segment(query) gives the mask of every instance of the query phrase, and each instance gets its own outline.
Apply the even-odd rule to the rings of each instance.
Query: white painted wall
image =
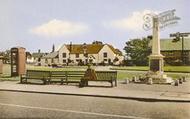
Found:
[[[42,66],[46,66],[47,64],[45,59],[43,57],[41,60],[41,64]]]
[[[59,50],[58,53],[59,57],[58,62],[59,60],[59,64],[66,64],[62,62],[64,61],[62,60],[66,60],[66,62],[69,57],[69,51],[66,46],[67,45],[63,45]],[[64,59],[62,55],[64,53],[65,53],[66,53],[66,57]]]
[[[106,59],[108,60],[104,63],[108,63],[108,61],[110,58],[112,63],[116,56],[117,56],[119,60],[118,62],[121,62],[124,58],[123,56],[119,56],[114,53],[110,48],[108,45],[104,45],[104,46],[100,51],[98,54],[88,54],[88,58],[85,57],[84,54],[79,54],[79,56],[80,57],[76,58],[76,54],[70,54],[70,57],[69,55],[69,51],[66,46],[67,45],[61,45],[63,46],[59,49],[58,54],[59,58],[54,59],[54,61],[53,62],[57,64],[64,65],[62,64],[67,64],[62,62],[64,61],[62,60],[66,60],[66,62],[68,62],[68,60],[69,56],[72,61],[73,59],[74,64],[75,64],[79,63],[75,60],[80,59],[85,62],[83,63],[85,63],[87,58],[89,62],[90,58],[90,56],[92,56],[96,59],[92,59],[93,61],[93,63],[97,64],[103,62],[101,61],[105,61],[103,60]],[[52,60],[50,59],[48,59],[47,63],[44,58],[43,60],[42,58],[41,64],[47,65],[48,64],[52,64]],[[107,52],[107,58],[105,58],[103,56],[104,52]],[[64,58],[63,59],[63,55],[61,54],[66,53],[66,57]]]
[[[78,63],[77,62],[76,60],[80,60],[80,58],[83,62],[87,62],[86,61],[87,58],[89,62],[89,59],[92,59],[89,57],[94,56],[92,57],[97,57],[97,54],[88,54],[88,58],[83,55],[85,54],[79,54],[79,57],[77,59],[76,54],[71,54],[70,57],[72,61],[73,59],[74,63]],[[96,63],[96,59],[93,59],[93,63]]]
[[[119,60],[119,62],[122,62],[124,60],[124,56],[121,56],[117,55],[117,56]]]
[[[113,63],[114,65],[118,65],[121,64],[124,59],[124,56],[122,56],[116,55],[116,56],[119,60],[118,61]]]
[[[57,58],[53,58],[53,63],[51,58],[45,58],[47,59],[43,58],[41,60],[41,65],[44,66],[55,64],[59,64],[59,59]]]
[[[108,45],[104,45],[104,46],[100,51],[98,54],[98,63],[102,63],[101,62],[105,60],[103,59],[107,59],[107,62],[104,63],[108,63],[108,59],[112,59],[111,60],[112,63],[116,55],[110,48]],[[107,52],[107,58],[103,57],[104,52]]]
[[[30,57],[32,58],[27,58],[27,63],[34,63],[35,61],[34,62],[34,57]]]

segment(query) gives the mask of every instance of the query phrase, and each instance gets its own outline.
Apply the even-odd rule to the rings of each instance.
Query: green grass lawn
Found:
[[[148,71],[149,67],[137,66],[133,66],[135,67],[113,67],[111,68],[118,71],[118,75],[117,79],[120,80],[128,79],[132,79],[133,76],[142,76]],[[175,79],[176,78],[183,77],[181,76],[186,76],[190,78],[190,71],[190,66],[165,66],[164,69],[165,70],[167,75]],[[27,69],[34,70],[40,70],[57,71],[85,71],[87,68],[87,66],[70,66],[62,68],[54,68],[42,66],[35,66],[27,65]],[[19,80],[19,77],[10,77],[10,65],[4,65],[3,69],[3,73],[0,77],[0,80]],[[176,73],[178,72],[189,72],[189,73]],[[174,73],[171,72],[175,71],[174,72]]]
[[[118,79],[122,80],[125,79],[130,79],[135,76],[143,76],[146,72],[147,70],[148,72],[149,68],[148,66],[129,66],[125,67],[114,67],[111,69],[119,71],[118,72]],[[167,76],[171,77],[175,79],[179,78],[183,76],[185,76],[189,78],[190,78],[190,66],[165,66],[164,69],[165,73],[166,71]],[[143,72],[138,72],[140,71],[141,71]],[[135,72],[136,70],[137,72]],[[124,72],[125,71],[127,72]]]
[[[190,66],[164,66],[164,71],[167,72],[179,72],[190,73]],[[148,71],[149,69],[149,67],[147,66],[127,66],[123,67],[114,67],[111,69],[116,70],[128,70],[131,71],[129,70],[134,71]]]
[[[68,66],[61,68],[55,68],[44,66],[37,66],[27,65],[27,69],[32,70],[37,70],[52,71],[79,71],[77,70],[81,71],[85,71],[87,68],[87,66]]]
[[[124,72],[118,71],[118,74],[117,79],[119,80],[132,79],[132,77],[136,76],[137,77],[142,76],[143,77],[144,76],[146,72],[133,72],[135,71],[131,72],[130,71],[128,72]],[[190,73],[170,73],[168,72],[166,73],[168,77],[172,77],[173,79],[177,79],[183,76],[187,76],[185,77],[190,78]]]

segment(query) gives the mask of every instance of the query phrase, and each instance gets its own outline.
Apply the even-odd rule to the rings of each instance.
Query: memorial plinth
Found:
[[[164,68],[164,59],[163,61],[164,56],[160,53],[160,41],[159,26],[159,22],[158,17],[153,17],[153,32],[152,49],[152,53],[149,57],[149,68],[150,68],[147,74],[148,79],[149,78],[152,78],[152,82],[155,83],[171,83],[172,81],[172,79],[166,76],[164,73],[163,66]]]

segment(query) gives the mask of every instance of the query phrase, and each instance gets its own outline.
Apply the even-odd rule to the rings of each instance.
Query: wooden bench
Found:
[[[51,84],[53,82],[61,82],[61,84],[66,83],[66,84],[71,83],[79,83],[81,78],[83,77],[85,72],[83,71],[51,71],[51,77],[50,75],[51,81],[50,79]]]
[[[66,81],[67,85],[69,83],[80,83],[81,78],[84,77],[85,71],[66,71]]]
[[[71,83],[79,83],[81,87],[82,86],[88,86],[88,82],[90,81],[94,81],[107,82],[111,83],[112,88],[114,85],[113,86],[114,82],[116,87],[117,85],[117,71],[96,71],[96,73],[97,79],[95,80],[85,79],[84,81],[84,76],[85,72],[83,71],[49,71],[31,70],[27,70],[25,75],[21,75],[20,80],[21,83],[27,83],[27,80],[30,79],[42,80],[43,82],[43,84],[45,84],[53,82],[61,82],[61,84],[66,83],[66,84]],[[58,81],[54,80],[57,79],[58,79]]]
[[[49,84],[50,78],[50,72],[49,71],[45,71],[33,70],[27,70],[25,75],[21,75],[20,78],[20,83],[27,83],[28,78],[29,79],[42,80],[44,85],[45,84],[48,82]]]
[[[111,83],[111,87],[115,86],[113,84],[114,82],[116,87],[117,85],[117,71],[96,71],[96,73],[97,79],[95,80],[88,79],[83,77],[81,80],[80,84],[79,84],[81,87],[88,86],[88,82],[91,81],[107,82]]]
[[[51,71],[50,74],[50,83],[54,83],[59,82],[57,83],[61,82],[62,85],[67,79],[67,72],[65,71]]]

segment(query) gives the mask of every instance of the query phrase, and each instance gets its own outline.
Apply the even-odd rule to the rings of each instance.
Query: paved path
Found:
[[[146,101],[164,101],[185,102],[190,102],[190,82],[186,82],[178,86],[166,85],[160,85],[156,84],[152,85],[142,84],[123,84],[120,81],[118,86],[113,88],[109,87],[110,83],[90,83],[90,85],[96,85],[96,87],[89,87],[79,88],[78,86],[74,85],[61,85],[57,84],[49,85],[45,85],[25,84],[19,84],[18,81],[3,81],[1,82],[0,83],[0,91],[6,91],[4,90],[11,91],[27,92],[34,93],[40,93],[59,94],[70,95],[87,96],[102,97],[115,98],[130,99]]]

